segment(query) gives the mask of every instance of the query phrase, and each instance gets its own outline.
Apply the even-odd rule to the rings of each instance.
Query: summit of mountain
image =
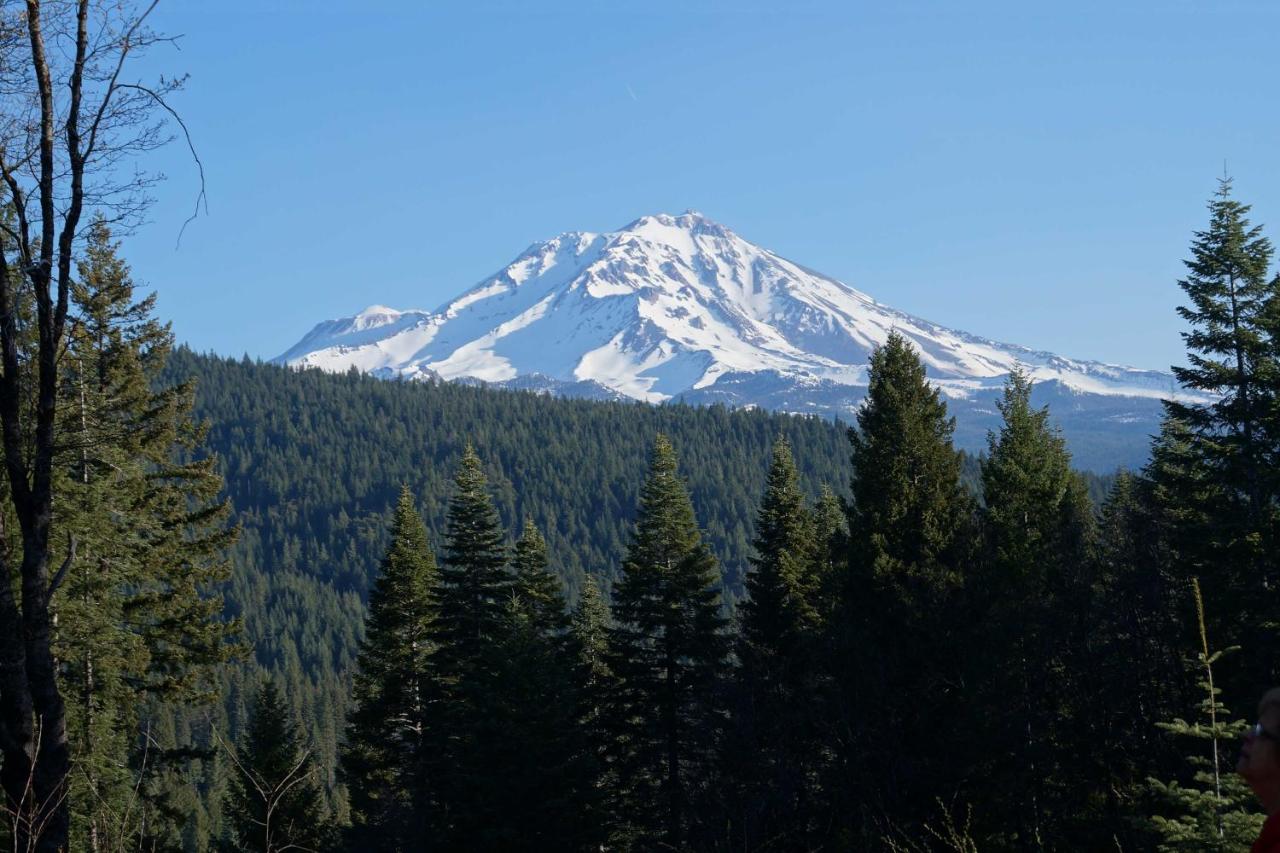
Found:
[[[344,372],[352,368],[386,377],[468,380],[546,390],[572,396],[623,397],[652,402],[713,402],[851,418],[865,393],[869,355],[894,329],[915,345],[930,377],[957,413],[959,443],[978,449],[993,422],[994,400],[1010,370],[1020,365],[1055,403],[1055,413],[1074,449],[1082,427],[1112,446],[1093,465],[1139,464],[1160,415],[1159,400],[1177,392],[1176,381],[1167,373],[1068,357],[968,334],[899,311],[842,282],[780,256],[695,211],[643,216],[614,232],[568,232],[530,246],[505,267],[433,310],[398,310],[375,304],[354,316],[322,322],[276,360],[290,365]]]

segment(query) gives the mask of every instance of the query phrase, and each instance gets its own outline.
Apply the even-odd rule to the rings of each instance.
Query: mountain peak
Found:
[[[640,217],[619,230],[618,234],[634,234],[651,242],[671,244],[685,243],[691,236],[708,236],[728,239],[736,236],[731,230],[696,210],[689,209],[678,215],[661,212]]]
[[[353,366],[378,375],[478,380],[497,383],[537,380],[579,390],[587,382],[618,395],[655,402],[678,398],[853,416],[865,391],[870,354],[894,329],[909,339],[925,364],[930,380],[955,404],[991,410],[1011,369],[1022,367],[1038,383],[1056,383],[1092,398],[1138,400],[1158,410],[1158,399],[1175,394],[1176,382],[1167,374],[1070,359],[953,330],[891,308],[841,282],[791,262],[742,238],[698,211],[648,214],[611,233],[570,232],[534,245],[501,270],[431,312],[401,311],[374,304],[353,318],[321,324],[279,360],[343,372]]]

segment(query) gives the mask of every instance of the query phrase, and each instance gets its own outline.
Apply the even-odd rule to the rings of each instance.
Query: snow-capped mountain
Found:
[[[576,396],[624,397],[648,401],[722,402],[851,418],[866,389],[868,355],[895,329],[917,347],[929,375],[958,414],[960,444],[977,446],[994,420],[993,401],[1010,369],[1021,364],[1037,384],[1037,395],[1055,397],[1054,410],[1079,458],[1082,435],[1068,421],[1090,430],[1105,446],[1108,419],[1125,438],[1094,465],[1133,464],[1145,454],[1145,436],[1154,430],[1160,400],[1177,388],[1171,374],[1069,358],[981,338],[931,323],[878,303],[870,296],[747,241],[725,227],[693,211],[678,216],[650,215],[610,233],[570,232],[530,247],[507,267],[434,311],[398,310],[375,304],[354,317],[322,322],[276,361],[343,372],[352,367],[384,377],[463,379],[544,389]]]

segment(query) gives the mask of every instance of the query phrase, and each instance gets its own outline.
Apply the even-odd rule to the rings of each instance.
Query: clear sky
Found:
[[[1156,368],[1181,360],[1178,279],[1192,232],[1207,222],[1204,206],[1226,164],[1239,196],[1280,240],[1280,5],[1273,2],[774,2],[466,2],[163,0],[153,16],[158,28],[183,36],[180,50],[155,52],[147,68],[191,74],[177,101],[207,169],[209,210],[176,239],[196,193],[195,167],[177,144],[150,161],[169,175],[145,226],[124,244],[137,279],[156,290],[179,339],[201,350],[273,358],[321,320],[353,314],[371,303],[430,309],[503,266],[530,244],[567,230],[610,231],[646,213],[698,209],[746,238],[926,319],[982,335],[1068,355]]]

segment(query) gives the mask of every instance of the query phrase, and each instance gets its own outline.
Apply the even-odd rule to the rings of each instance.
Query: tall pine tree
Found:
[[[1182,386],[1209,397],[1211,402],[1166,401],[1165,435],[1159,441],[1167,453],[1180,448],[1182,461],[1152,470],[1163,486],[1172,511],[1202,518],[1203,525],[1184,532],[1190,539],[1178,557],[1180,573],[1184,579],[1200,572],[1220,590],[1207,614],[1210,630],[1228,643],[1244,646],[1239,686],[1275,682],[1280,670],[1267,650],[1273,643],[1279,614],[1270,603],[1280,575],[1272,555],[1276,543],[1280,481],[1271,473],[1280,454],[1280,432],[1273,427],[1280,391],[1280,297],[1279,280],[1268,278],[1273,246],[1248,219],[1249,207],[1231,197],[1231,181],[1224,178],[1209,205],[1210,226],[1194,235],[1185,278],[1178,282],[1189,302],[1177,310],[1191,327],[1184,335],[1189,365],[1172,368]],[[1206,473],[1206,485],[1217,494],[1207,504],[1198,500],[1195,482],[1176,475]]]
[[[951,443],[954,426],[938,391],[927,383],[923,364],[908,341],[894,331],[871,356],[867,397],[849,434],[853,465],[846,569],[832,626],[827,663],[837,686],[829,716],[830,738],[839,751],[836,775],[829,782],[835,810],[850,845],[864,844],[882,822],[909,823],[920,820],[937,794],[952,794],[954,767],[945,757],[954,749],[955,713],[962,676],[957,603],[972,546],[972,502],[960,486],[960,456]]]
[[[981,636],[970,659],[980,694],[974,717],[975,730],[982,732],[980,748],[982,813],[993,820],[1011,848],[1038,849],[1050,838],[1064,838],[1063,820],[1084,814],[1078,802],[1084,791],[1078,783],[1082,748],[1070,748],[1072,725],[1083,725],[1090,696],[1083,682],[1084,622],[1090,598],[1091,543],[1095,531],[1092,510],[1080,478],[1072,471],[1062,435],[1050,425],[1048,407],[1034,408],[1030,402],[1032,384],[1026,372],[1012,371],[998,405],[1003,421],[1000,431],[989,435],[989,454],[983,461],[982,561],[968,588]]]
[[[369,600],[369,612],[353,685],[353,704],[341,759],[342,777],[349,791],[351,814],[350,840],[353,848],[375,844],[389,850],[417,850],[429,845],[433,835],[429,818],[433,811],[432,780],[426,774],[428,745],[440,722],[437,718],[439,692],[432,666],[434,610],[433,597],[440,581],[425,529],[408,488],[403,486],[391,522],[391,542]]]
[[[614,775],[620,786],[619,835],[635,837],[642,846],[666,845],[676,850],[685,847],[698,828],[699,803],[708,785],[718,734],[723,724],[720,687],[728,649],[720,610],[717,562],[704,543],[670,441],[662,434],[655,441],[648,475],[641,491],[639,513],[614,594],[610,665],[618,681],[614,694]]]
[[[819,756],[819,685],[815,657],[820,626],[822,582],[827,558],[825,542],[820,542],[815,520],[805,502],[789,444],[781,437],[775,444],[765,492],[757,515],[752,568],[746,579],[747,598],[740,607],[739,665],[733,697],[733,720],[724,753],[731,778],[725,785],[731,792],[730,822],[734,827],[735,847],[754,850],[765,844],[813,848],[817,794],[814,784]]]
[[[502,633],[508,601],[513,589],[504,532],[491,498],[481,461],[472,446],[467,444],[454,479],[454,491],[450,500],[438,598],[438,614],[433,634],[440,647],[439,664],[442,677],[456,683],[482,662],[489,645]]]
[[[74,770],[71,775],[71,844],[95,852],[138,843],[141,834],[164,822],[178,793],[161,779],[202,753],[189,741],[162,752],[140,732],[154,717],[186,712],[213,699],[213,674],[239,650],[231,640],[239,624],[222,616],[222,597],[213,591],[230,573],[225,552],[236,536],[214,458],[200,458],[204,430],[190,421],[194,389],[189,384],[165,385],[158,378],[173,347],[170,329],[154,318],[155,296],[137,298],[131,272],[104,221],[93,222],[70,301],[77,322],[69,328],[60,388],[54,531],[58,541],[75,541],[75,554],[54,579],[55,651],[61,663]]]

